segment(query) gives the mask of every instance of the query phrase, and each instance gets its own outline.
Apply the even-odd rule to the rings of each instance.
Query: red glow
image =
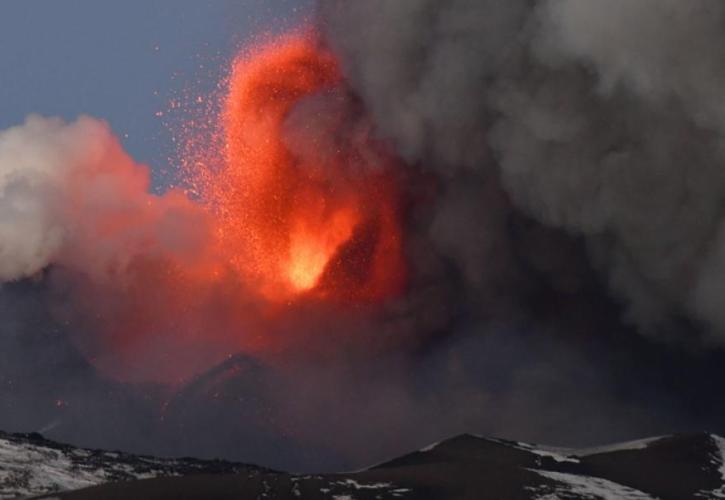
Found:
[[[269,358],[308,343],[318,330],[296,323],[310,315],[323,326],[330,311],[344,315],[352,311],[339,307],[380,302],[400,292],[405,283],[399,182],[394,173],[394,161],[370,134],[371,127],[360,105],[349,93],[334,57],[318,46],[313,37],[297,36],[262,45],[239,56],[233,66],[220,110],[209,110],[184,124],[183,164],[195,201],[174,190],[162,196],[148,195],[149,179],[147,168],[134,164],[114,139],[107,138],[108,145],[89,150],[107,152],[96,173],[85,170],[72,180],[68,219],[77,220],[74,230],[76,245],[67,249],[66,266],[81,271],[73,275],[75,307],[58,309],[78,312],[62,320],[77,332],[76,344],[94,366],[107,377],[136,382],[154,380],[179,385],[236,353]],[[211,103],[213,99],[196,97],[191,102]]]
[[[219,244],[237,270],[268,300],[286,301],[305,292],[332,299],[379,300],[397,292],[401,288],[403,270],[396,184],[383,165],[367,165],[367,172],[353,171],[348,166],[352,154],[343,145],[332,151],[319,143],[321,134],[333,134],[335,130],[320,130],[313,117],[293,134],[309,143],[303,156],[294,153],[285,141],[288,117],[302,101],[311,96],[334,92],[342,86],[342,77],[336,60],[310,37],[296,36],[263,45],[238,57],[234,64],[223,109],[224,139],[224,168],[215,172],[194,172],[198,192],[215,207],[219,218]]]

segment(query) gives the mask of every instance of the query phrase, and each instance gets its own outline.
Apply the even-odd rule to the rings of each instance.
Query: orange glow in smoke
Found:
[[[308,36],[294,36],[263,45],[240,55],[234,64],[223,109],[224,141],[224,166],[218,172],[197,172],[195,176],[201,196],[215,207],[219,221],[218,238],[220,247],[234,266],[261,295],[271,301],[287,301],[305,292],[330,299],[373,301],[398,293],[403,283],[403,261],[397,184],[385,164],[371,164],[353,170],[350,161],[361,162],[360,153],[325,139],[339,131],[330,128],[330,120],[320,120],[313,113],[292,132],[296,140],[304,142],[304,154],[289,146],[289,117],[306,98],[339,92],[337,99],[351,99],[340,92],[342,78],[336,59]]]
[[[98,150],[105,155],[95,170],[86,168],[70,179],[66,219],[73,221],[73,245],[66,250],[65,267],[73,271],[73,308],[60,307],[65,325],[73,325],[77,347],[104,376],[131,382],[157,381],[179,385],[239,352],[258,357],[281,352],[311,338],[286,325],[310,311],[324,315],[331,305],[356,306],[380,302],[403,291],[405,272],[403,253],[400,170],[385,146],[373,138],[371,125],[360,102],[350,92],[333,55],[319,46],[314,36],[297,35],[260,45],[238,56],[225,83],[221,109],[206,109],[183,123],[180,158],[192,198],[174,189],[162,196],[148,194],[150,181],[148,169],[134,163],[111,136],[88,153],[95,163]],[[194,96],[193,103],[217,103],[212,99]],[[184,108],[175,101],[170,108]]]

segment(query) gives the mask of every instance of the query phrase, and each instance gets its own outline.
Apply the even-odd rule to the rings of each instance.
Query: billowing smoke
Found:
[[[571,445],[722,426],[724,312],[725,236],[721,207],[725,192],[722,92],[725,64],[719,50],[725,36],[725,9],[718,1],[598,0],[319,0],[316,29],[265,42],[244,51],[233,64],[218,108],[185,123],[180,157],[186,190],[150,195],[148,169],[134,162],[104,123],[85,116],[71,123],[36,116],[0,134],[0,307],[0,382],[10,396],[0,402],[0,428],[47,431],[50,436],[92,446],[119,447],[150,453],[220,456],[303,470],[362,466],[455,433],[469,432]]]
[[[346,2],[322,1],[323,24],[331,44],[341,55],[354,89],[363,97],[383,137],[391,139],[405,159],[433,172],[452,187],[466,174],[501,186],[516,208],[542,224],[585,239],[591,260],[613,293],[627,303],[627,319],[653,335],[668,335],[674,322],[684,319],[707,325],[715,338],[725,335],[719,284],[723,281],[722,201],[724,193],[722,92],[725,64],[719,50],[724,36],[725,9],[720,2],[552,0],[542,1]],[[504,239],[506,233],[487,223],[499,203],[487,191],[479,190],[475,217],[440,212],[438,226],[459,225],[454,233],[483,233],[486,240]],[[463,270],[473,268],[480,280],[484,260],[469,255],[483,250],[480,242],[440,240],[441,230],[432,233]]]
[[[175,192],[159,197],[149,194],[148,169],[135,163],[124,151],[105,123],[85,116],[68,125],[60,120],[30,116],[25,124],[0,132],[0,203],[2,215],[2,260],[0,276],[4,282],[33,276],[52,263],[59,263],[66,267],[82,270],[97,280],[111,280],[125,273],[132,259],[141,254],[158,254],[171,255],[180,259],[194,256],[198,252],[204,228],[203,214],[189,203],[183,195]]]
[[[190,202],[182,192],[173,190],[162,196],[149,194],[149,169],[132,161],[105,123],[85,116],[72,123],[30,115],[25,124],[0,132],[0,182],[2,278],[6,282],[37,276],[50,267],[49,279],[58,292],[55,319],[78,330],[73,341],[102,372],[117,378],[133,380],[175,380],[187,377],[235,351],[210,333],[207,339],[196,338],[195,323],[213,316],[205,298],[209,284],[198,276],[210,263],[209,236],[211,229],[208,213]]]

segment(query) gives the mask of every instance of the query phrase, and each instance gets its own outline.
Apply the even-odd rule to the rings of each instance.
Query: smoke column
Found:
[[[384,1],[320,0],[314,28],[251,44],[232,62],[217,103],[183,125],[179,162],[183,188],[150,195],[148,168],[132,161],[104,122],[84,116],[71,123],[37,116],[0,133],[0,308],[8,319],[0,325],[0,384],[7,389],[0,426],[12,430],[42,430],[52,437],[86,445],[174,455],[220,456],[298,470],[358,468],[463,431],[564,445],[582,445],[677,431],[721,428],[725,405],[718,396],[725,376],[721,341],[725,332],[721,291],[724,266],[722,143],[723,9],[716,0],[684,3],[673,0],[609,1],[582,0]]]
[[[362,96],[382,136],[391,139],[407,161],[417,163],[451,185],[467,174],[499,184],[517,209],[542,224],[585,239],[590,260],[602,275],[610,291],[626,303],[626,320],[637,324],[641,331],[664,337],[675,335],[672,326],[683,319],[703,326],[713,340],[721,339],[724,329],[719,284],[722,280],[722,202],[725,187],[722,167],[722,84],[725,68],[717,49],[723,41],[723,6],[717,1],[680,2],[674,1],[602,2],[573,0],[453,2],[365,2],[324,1],[320,6],[328,39],[341,58],[355,90]],[[449,247],[462,270],[471,267],[465,256],[476,250]],[[500,233],[476,222],[469,231]],[[487,194],[482,191],[477,196],[485,213]]]

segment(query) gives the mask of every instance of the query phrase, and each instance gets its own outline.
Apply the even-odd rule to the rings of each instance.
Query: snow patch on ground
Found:
[[[419,452],[428,452],[434,450],[440,443],[440,441],[431,444],[425,447],[420,449]]]
[[[643,492],[602,478],[557,472],[527,469],[541,476],[561,484],[561,486],[544,486],[533,488],[534,492],[539,494],[534,500],[557,500],[561,498],[572,498],[572,495],[577,495],[582,498],[604,500],[657,500]]]
[[[514,443],[513,446],[521,450],[529,452],[542,457],[550,458],[560,463],[564,462],[579,463],[579,458],[604,453],[608,453],[622,451],[632,451],[646,449],[650,444],[669,436],[660,436],[643,439],[595,447],[579,449],[546,446],[521,442]],[[497,441],[503,444],[511,444],[504,441]]]
[[[390,496],[398,498],[402,497],[413,490],[406,488],[402,488],[388,482],[365,483],[348,478],[342,480],[332,481],[327,484],[328,488],[321,488],[320,491],[325,494],[331,494],[334,500],[352,500],[356,497],[350,495],[354,492],[359,492],[366,491],[367,495],[376,494],[375,498],[389,498]]]
[[[257,474],[259,468],[221,461],[209,461],[190,459],[168,459],[138,456],[124,453],[77,448],[48,441],[38,435],[16,435],[0,433],[0,500],[32,496],[50,496],[63,491],[85,488],[110,482],[185,475],[192,473],[237,473],[245,471],[250,474]]]
[[[15,498],[19,496],[29,496],[87,487],[105,482],[107,478],[105,471],[101,470],[90,471],[78,468],[62,451],[30,445],[20,446],[7,440],[0,439],[0,499]]]
[[[722,485],[718,488],[708,491],[702,491],[697,494],[698,497],[708,499],[725,499],[725,438],[715,435],[711,435],[710,438],[716,446],[716,452],[712,457],[711,464],[717,466],[721,477]]]
[[[571,450],[571,455],[580,457],[593,455],[603,453],[608,453],[620,451],[624,451],[641,450],[646,448],[653,443],[670,436],[666,435],[664,436],[660,436],[637,440],[595,447]]]
[[[342,481],[337,481],[333,484],[336,484],[342,486],[352,487],[356,490],[367,489],[379,489],[383,488],[388,489],[394,486],[390,483],[374,483],[368,484],[360,483],[352,479],[347,479]]]
[[[548,447],[519,442],[515,444],[517,448],[542,457],[550,458],[558,462],[564,462],[579,463],[579,459],[571,457],[573,450],[562,448]]]

